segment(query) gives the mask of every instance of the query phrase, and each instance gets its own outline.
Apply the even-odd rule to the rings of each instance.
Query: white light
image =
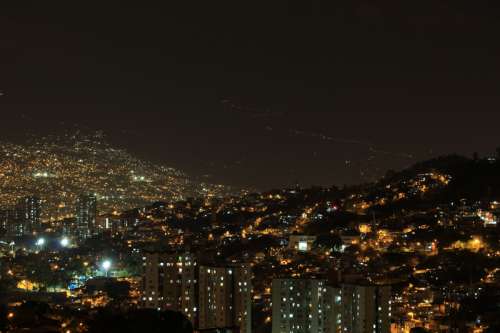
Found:
[[[43,238],[39,238],[36,243],[37,246],[43,246],[45,243],[45,239]]]
[[[70,243],[69,239],[66,237],[65,237],[61,239],[60,244],[63,247],[68,247]]]
[[[110,260],[105,260],[102,264],[102,266],[103,270],[108,271],[111,267],[112,264]]]
[[[302,252],[307,252],[308,250],[308,245],[307,241],[300,241],[298,245],[298,250]]]

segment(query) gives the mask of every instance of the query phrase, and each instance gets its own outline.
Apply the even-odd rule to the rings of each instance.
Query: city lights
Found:
[[[132,5],[99,2],[3,1],[0,13],[0,290],[0,333],[31,332],[89,333],[177,332],[182,333],[500,333],[500,78],[499,7],[494,1],[292,1],[205,1],[199,2],[137,1]]]

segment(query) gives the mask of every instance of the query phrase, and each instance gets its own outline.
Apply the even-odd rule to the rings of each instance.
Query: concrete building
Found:
[[[390,299],[391,295],[391,288],[387,286],[342,285],[342,331],[348,333],[390,333],[391,303]]]
[[[18,212],[17,218],[13,221],[15,221],[14,232],[16,236],[29,235],[37,232],[41,230],[41,212],[42,208],[41,199],[35,196],[30,196],[19,200],[17,208]]]
[[[21,212],[17,209],[13,208],[11,209],[4,209],[0,210],[0,227],[5,230],[7,237],[14,237],[23,235],[25,230]]]
[[[184,313],[196,326],[198,309],[197,302],[197,263],[195,257],[189,253],[148,253],[143,258],[144,273],[143,284],[142,307],[147,308],[176,311]]]
[[[390,304],[391,288],[386,286],[341,285],[343,287],[332,287],[327,284],[327,280],[317,279],[274,279],[272,287],[272,333],[384,333],[390,333],[391,303]]]
[[[213,329],[227,329],[234,328],[241,333],[251,333],[251,294],[252,290],[251,281],[251,270],[249,265],[243,264],[238,265],[224,266],[201,266],[199,272],[199,320],[198,327],[200,330]]]
[[[179,311],[186,315],[191,321],[196,329],[200,330],[223,329],[241,333],[251,333],[251,295],[252,291],[250,266],[245,264],[238,264],[223,266],[199,266],[195,257],[189,253],[146,253],[143,258],[144,273],[143,278],[143,292],[141,302],[141,307],[154,309]]]
[[[76,222],[75,235],[78,241],[83,241],[88,238],[94,235],[97,231],[96,227],[97,211],[97,199],[95,195],[82,195],[77,198],[76,205],[76,210],[75,214],[76,218]]]
[[[290,235],[289,240],[288,249],[293,250],[301,252],[308,252],[312,250],[314,242],[316,241],[316,236],[298,235]]]
[[[327,285],[327,280],[315,279],[274,279],[272,287],[272,333],[303,333],[307,332],[316,333],[337,333],[341,332],[341,290]]]

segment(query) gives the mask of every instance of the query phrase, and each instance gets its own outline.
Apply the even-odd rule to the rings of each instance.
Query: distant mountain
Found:
[[[408,184],[420,176],[425,178],[425,175],[441,175],[447,178],[446,184],[442,184],[434,190],[429,191],[428,195],[433,199],[443,201],[450,201],[464,199],[476,200],[500,198],[500,159],[492,157],[474,159],[456,155],[448,155],[425,161],[416,164],[412,167],[400,172],[389,172],[378,184],[379,187],[386,187],[391,184]]]
[[[92,193],[97,194],[100,212],[120,211],[145,205],[155,201],[176,201],[192,196],[219,196],[228,194],[230,190],[228,187],[193,181],[184,173],[176,169],[152,163],[136,158],[124,150],[113,147],[107,143],[103,134],[99,132],[90,135],[77,133],[32,139],[26,144],[17,144],[0,142],[0,207],[15,205],[19,198],[34,194],[40,196],[44,202],[44,218],[59,218],[72,216],[74,209],[74,202],[79,194]]]

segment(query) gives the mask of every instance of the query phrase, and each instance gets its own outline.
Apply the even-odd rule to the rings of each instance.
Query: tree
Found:
[[[16,327],[20,329],[34,328],[39,324],[41,319],[46,317],[50,315],[51,311],[50,307],[48,304],[40,302],[28,301],[16,308],[14,316],[12,320],[12,324]]]
[[[342,243],[342,241],[339,236],[330,234],[324,234],[318,236],[315,243],[315,246],[320,247],[322,247],[328,249],[337,249],[341,247]]]
[[[134,333],[139,332],[162,333],[168,332],[171,333],[192,333],[193,329],[192,325],[188,319],[181,313],[168,311],[162,312],[151,310],[134,310],[124,313],[114,313],[107,308],[98,313],[89,324],[89,332],[98,333]]]
[[[430,332],[426,329],[421,327],[415,327],[417,328],[412,328],[410,331],[410,333],[428,333]]]
[[[110,281],[105,285],[104,290],[110,298],[111,298],[116,301],[122,301],[127,299],[129,295],[130,289],[130,285],[128,282],[124,281]]]
[[[2,304],[0,306],[0,332],[4,332],[7,331],[8,325],[8,310],[6,305]]]
[[[0,280],[0,293],[5,293],[13,291],[17,289],[17,281],[13,278],[7,275],[4,275]]]
[[[54,277],[50,267],[48,263],[38,260],[33,260],[26,268],[26,274],[28,279],[39,284],[41,289],[44,290],[52,283],[54,282]]]

